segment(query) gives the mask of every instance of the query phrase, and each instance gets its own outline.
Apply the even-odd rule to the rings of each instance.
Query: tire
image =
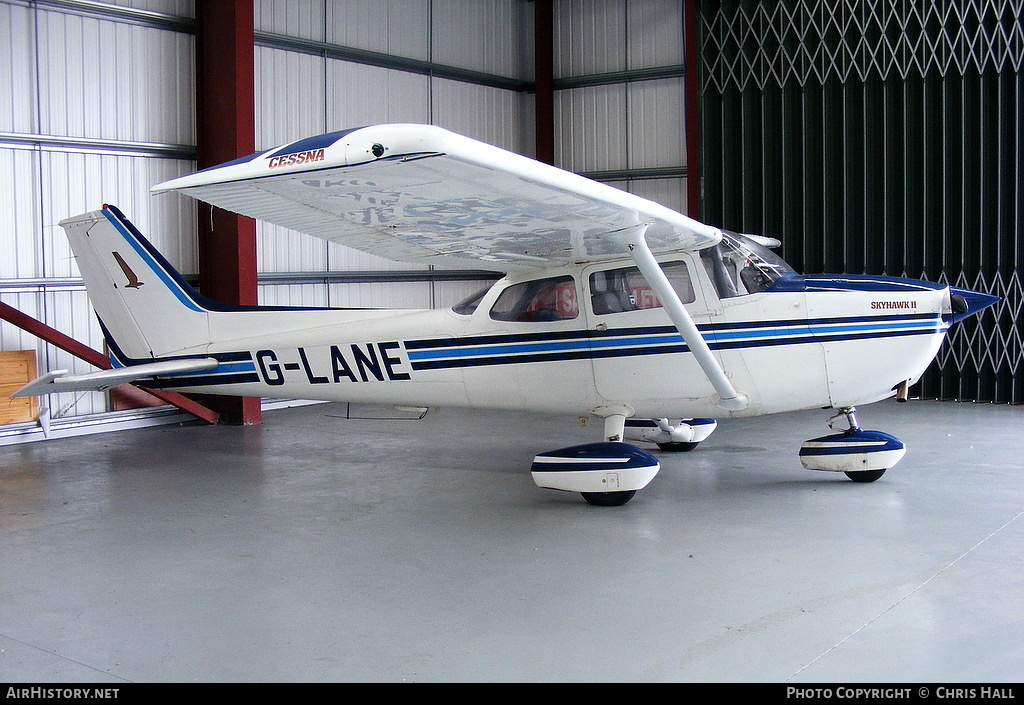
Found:
[[[885,473],[885,469],[881,469],[879,470],[873,470],[850,472],[846,472],[847,477],[855,482],[868,483],[873,482],[880,478]]]
[[[665,452],[689,452],[696,448],[699,444],[699,442],[668,442],[664,443],[657,443],[659,449]]]
[[[590,504],[596,506],[621,506],[627,503],[636,493],[635,489],[630,491],[600,492],[588,492],[582,493],[583,498]]]

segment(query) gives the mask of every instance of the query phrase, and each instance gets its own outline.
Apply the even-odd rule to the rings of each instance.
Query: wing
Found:
[[[429,125],[381,125],[337,132],[305,139],[154,186],[153,192],[178,191],[231,211],[397,260],[461,268],[486,268],[503,271],[622,257],[622,247],[608,234],[645,224],[647,241],[654,253],[705,248],[718,242],[721,232],[661,205],[583,177]]]

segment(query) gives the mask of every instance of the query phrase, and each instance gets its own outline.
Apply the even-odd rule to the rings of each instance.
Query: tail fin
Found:
[[[102,210],[67,219],[60,223],[68,237],[91,300],[106,334],[114,357],[119,357],[122,364],[173,354],[202,351],[198,347],[209,342],[209,302],[199,296],[138,231],[118,209],[106,204]]]

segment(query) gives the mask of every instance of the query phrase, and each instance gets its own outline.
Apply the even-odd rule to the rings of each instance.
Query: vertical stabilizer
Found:
[[[105,206],[100,210],[64,220],[60,224],[65,230],[94,307],[107,335],[113,353],[122,358],[119,362],[125,364],[171,354],[200,351],[209,340],[208,305],[115,207]]]

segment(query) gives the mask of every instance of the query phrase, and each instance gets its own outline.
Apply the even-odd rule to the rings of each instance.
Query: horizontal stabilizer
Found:
[[[37,396],[58,392],[103,391],[126,383],[159,376],[212,370],[218,366],[218,361],[212,358],[170,360],[98,371],[82,375],[69,375],[67,370],[54,371],[41,376],[10,395],[11,398]]]

